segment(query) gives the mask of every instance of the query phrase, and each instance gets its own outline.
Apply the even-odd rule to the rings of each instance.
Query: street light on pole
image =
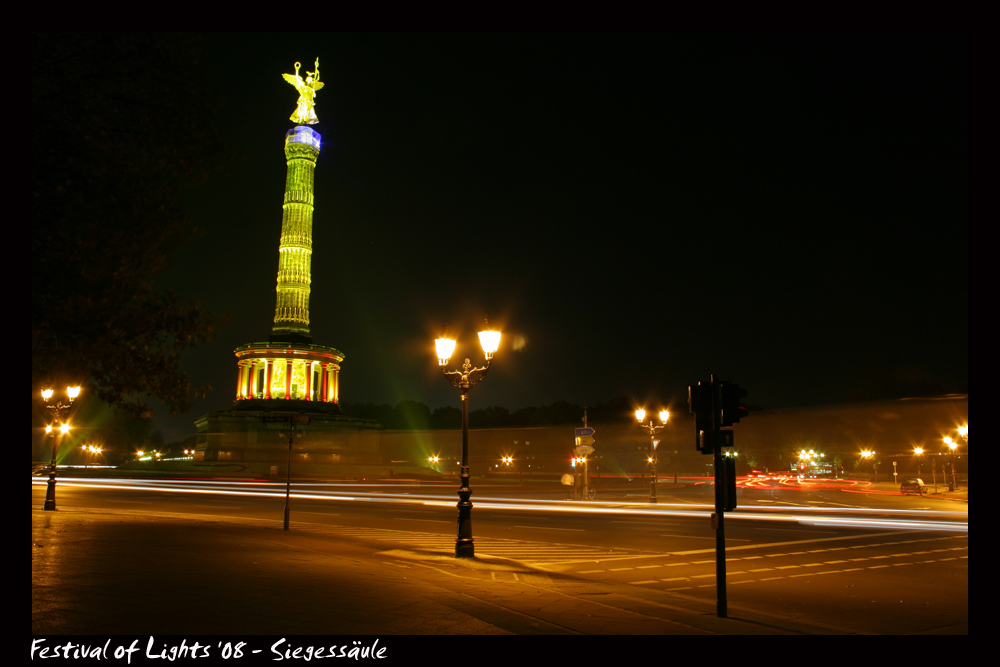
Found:
[[[54,417],[61,423],[59,427],[60,436],[54,437],[49,477],[44,507],[44,511],[56,511],[55,493],[57,456],[58,446],[62,439],[70,431],[70,426],[65,420],[66,415],[70,409],[74,401],[78,397],[81,390],[80,386],[66,387],[66,394],[70,403],[64,405],[61,400],[54,405],[48,404],[54,394],[54,390],[50,388],[43,389],[41,393],[47,408]],[[51,435],[54,427],[50,423],[45,430],[46,434]]]
[[[652,418],[648,422],[643,423],[646,414],[644,409],[640,408],[635,411],[635,416],[640,427],[649,432],[650,436],[650,451],[648,460],[651,468],[651,490],[650,503],[657,504],[657,485],[656,462],[656,446],[658,443],[654,438],[654,434],[658,431],[664,428],[669,418],[669,413],[666,409],[659,412],[659,417],[661,424],[657,425]]]
[[[467,357],[464,362],[462,371],[448,371],[447,366],[456,346],[456,341],[445,337],[440,338],[435,341],[439,365],[446,379],[461,391],[462,409],[462,455],[458,509],[458,521],[455,553],[456,557],[474,557],[474,547],[471,525],[471,489],[469,483],[470,478],[468,460],[468,395],[471,387],[483,380],[486,376],[491,364],[492,358],[499,346],[501,334],[488,328],[478,334],[487,364],[482,367],[473,367]]]
[[[873,483],[877,483],[877,465],[875,459],[875,452],[872,450],[863,450],[861,453],[862,458],[867,460],[871,463],[873,467],[874,475]]]
[[[951,437],[947,436],[943,439],[950,451],[949,458],[949,466],[951,469],[951,474],[949,480],[949,491],[951,492],[955,491],[956,486],[955,459],[955,455],[958,445]]]

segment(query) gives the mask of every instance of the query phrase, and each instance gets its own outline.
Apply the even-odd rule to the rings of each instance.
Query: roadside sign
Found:
[[[576,456],[581,457],[587,456],[594,452],[594,448],[588,445],[581,445],[576,447]]]
[[[595,438],[588,436],[578,437],[575,439],[575,443],[578,447],[585,445],[593,445],[595,442]]]
[[[580,437],[586,437],[593,436],[595,432],[595,429],[590,427],[586,427],[582,428],[575,428],[575,436],[579,438]]]
[[[660,443],[660,440],[654,439],[652,441],[652,445],[654,450],[657,448]]]

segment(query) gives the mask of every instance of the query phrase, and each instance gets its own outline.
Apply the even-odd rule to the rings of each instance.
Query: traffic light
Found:
[[[713,407],[712,384],[704,385],[700,383],[689,387],[689,400],[690,412],[696,415],[696,449],[703,454],[710,454],[714,451],[713,444]]]
[[[722,427],[729,427],[738,422],[749,414],[749,410],[740,404],[740,399],[746,397],[748,392],[737,385],[730,382],[723,382],[721,389],[721,415],[720,422]]]

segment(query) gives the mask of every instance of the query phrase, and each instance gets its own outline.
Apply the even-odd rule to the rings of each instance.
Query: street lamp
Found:
[[[924,448],[918,446],[913,448],[915,449],[913,450],[917,460],[917,478],[921,477],[921,457],[924,451]]]
[[[876,453],[872,450],[863,450],[861,453],[862,458],[870,461],[873,467],[874,475],[873,483],[877,483],[877,465],[874,457]]]
[[[54,390],[50,388],[43,389],[41,393],[47,408],[57,421],[63,422],[59,425],[60,436],[53,440],[52,458],[46,496],[43,509],[47,511],[53,511],[57,510],[55,496],[57,455],[58,447],[61,440],[70,430],[69,424],[65,421],[65,417],[81,390],[80,386],[66,387],[66,394],[69,400],[69,404],[63,404],[61,400],[54,405],[48,404],[54,394]],[[45,430],[46,434],[51,435],[54,429],[50,423]]]
[[[102,451],[102,448],[94,445],[83,445],[81,448],[86,452],[85,467],[89,467],[89,464],[93,459],[95,455],[100,455]]]
[[[471,525],[471,490],[469,484],[470,477],[468,462],[468,395],[471,388],[485,378],[490,367],[493,355],[498,349],[501,336],[500,332],[488,329],[478,333],[487,364],[483,367],[474,368],[466,357],[462,371],[447,371],[447,365],[455,349],[456,341],[448,338],[440,338],[435,341],[439,365],[446,379],[454,386],[460,389],[462,404],[462,455],[458,509],[458,521],[455,553],[456,557],[474,557],[474,548]]]
[[[650,464],[651,472],[651,490],[650,503],[657,504],[656,448],[657,442],[653,437],[656,432],[664,428],[669,418],[669,413],[666,409],[659,412],[659,417],[661,424],[657,425],[652,418],[648,422],[643,423],[646,414],[644,409],[640,408],[635,411],[635,416],[640,427],[649,431],[650,437],[650,451],[648,459]]]
[[[958,445],[951,437],[946,436],[943,440],[949,448],[950,452],[949,459],[949,465],[951,469],[951,475],[949,481],[949,491],[954,492],[957,485],[955,467],[955,455]],[[966,435],[967,433],[967,426],[966,428]]]

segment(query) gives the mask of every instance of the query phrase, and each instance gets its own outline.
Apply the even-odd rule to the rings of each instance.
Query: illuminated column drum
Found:
[[[309,306],[311,283],[312,230],[314,203],[314,172],[320,149],[321,136],[310,127],[300,125],[287,132],[284,149],[287,165],[286,187],[285,187],[276,292],[276,306],[271,340],[308,343],[312,340],[310,331]]]
[[[237,400],[308,401],[313,402],[339,404],[339,373],[344,354],[333,348],[309,344],[254,343],[241,346],[235,350],[240,370],[238,376]]]

